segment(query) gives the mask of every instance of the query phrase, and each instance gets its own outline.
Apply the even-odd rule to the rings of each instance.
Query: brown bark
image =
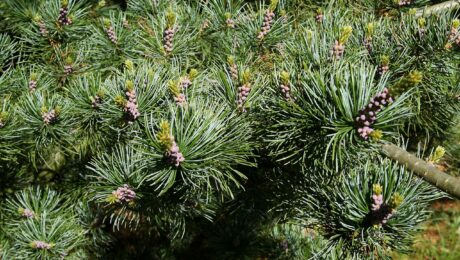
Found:
[[[456,199],[460,199],[460,179],[453,176],[447,174],[437,169],[434,165],[430,164],[419,158],[411,154],[405,150],[393,144],[383,144],[382,149],[384,154],[391,159],[396,161],[401,164],[406,166],[410,170],[412,171],[419,177],[443,191],[449,194]]]

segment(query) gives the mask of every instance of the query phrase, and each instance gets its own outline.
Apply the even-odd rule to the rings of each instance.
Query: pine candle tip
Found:
[[[134,67],[134,65],[133,61],[132,61],[128,59],[124,61],[124,63],[126,67],[129,71],[133,71]]]
[[[115,98],[115,104],[120,107],[124,107],[126,103],[126,101],[123,96],[119,95],[118,94]]]
[[[41,241],[39,241],[35,240],[30,243],[30,247],[36,249],[46,249],[48,250],[54,247],[56,245],[53,243],[48,243]]]
[[[30,80],[36,81],[37,79],[37,73],[31,73]]]
[[[33,19],[35,22],[40,22],[42,20],[41,16],[37,14],[37,15],[34,16]]]
[[[111,25],[111,21],[107,18],[103,18],[103,22],[106,27],[109,27]]]
[[[395,209],[401,205],[404,199],[404,197],[397,192],[395,192],[392,197],[391,205],[390,205],[392,209]]]
[[[105,6],[106,6],[106,1],[104,0],[102,0],[98,2],[98,7],[101,8]]]
[[[441,146],[437,146],[433,154],[429,157],[429,161],[433,163],[438,163],[442,158],[445,154],[445,148]]]
[[[273,12],[276,8],[278,4],[279,0],[271,0],[269,8],[269,10]]]
[[[454,19],[452,22],[452,27],[456,29],[458,29],[460,26],[460,20],[458,19]]]
[[[348,40],[351,35],[353,31],[352,27],[348,25],[341,28],[341,33],[339,42],[340,44],[344,44]]]
[[[126,85],[126,88],[128,91],[132,91],[134,89],[134,85],[133,81],[129,80],[126,80],[125,87]]]
[[[420,71],[414,70],[415,71],[411,71],[408,76],[409,81],[415,85],[419,84],[422,80],[423,79],[423,75]]]
[[[380,130],[373,130],[369,135],[373,141],[379,141],[381,140],[383,136],[383,132]]]
[[[188,75],[190,79],[191,80],[195,79],[198,75],[198,70],[196,69],[191,69]]]
[[[409,15],[415,15],[417,13],[417,9],[415,8],[411,8],[408,12]]]
[[[227,61],[227,62],[229,65],[233,65],[235,62],[235,57],[233,56],[228,56]]]
[[[382,193],[383,189],[381,185],[379,184],[373,184],[373,192],[377,195],[383,194]]]
[[[380,58],[382,64],[385,65],[389,65],[390,61],[390,57],[387,55],[382,55]]]
[[[426,23],[426,19],[424,18],[419,18],[418,21],[418,25],[421,27],[425,27]]]
[[[65,63],[68,65],[71,65],[73,63],[73,59],[69,56],[65,59]]]
[[[251,73],[249,69],[246,69],[243,73],[243,83],[247,83],[249,82],[251,77]]]
[[[170,7],[167,12],[166,15],[167,24],[168,28],[173,28],[176,21],[176,15],[171,7]]]
[[[288,72],[286,71],[282,71],[280,74],[281,79],[283,82],[283,83],[287,84],[289,82],[290,78],[290,76]]]
[[[367,36],[369,37],[373,35],[374,33],[375,27],[375,23],[373,22],[371,22],[367,24],[366,27]]]

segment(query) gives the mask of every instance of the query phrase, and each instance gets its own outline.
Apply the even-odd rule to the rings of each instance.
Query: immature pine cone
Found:
[[[47,125],[54,123],[57,119],[57,115],[55,109],[52,109],[48,112],[43,112],[42,115],[43,122]]]
[[[125,105],[124,112],[128,113],[127,114],[128,123],[132,124],[134,120],[136,120],[140,115],[140,113],[138,109],[136,92],[135,91],[133,88],[130,92],[130,90],[125,91],[127,92],[125,93],[128,99],[128,100]]]
[[[375,131],[371,127],[376,120],[377,113],[381,111],[385,107],[389,105],[389,104],[393,102],[393,98],[391,97],[387,88],[385,88],[383,92],[376,95],[370,99],[370,103],[361,110],[359,116],[355,120],[355,126],[356,124],[358,134],[365,140],[368,140],[369,134]]]
[[[28,86],[29,84],[29,91],[31,91],[31,92],[35,90],[37,85],[37,82],[34,80],[30,80]]]
[[[315,19],[317,23],[322,23],[324,18],[324,15],[322,13],[318,13],[315,15]]]
[[[373,48],[372,38],[370,37],[366,37],[363,42],[363,43],[369,54],[372,54]]]
[[[182,78],[180,82],[181,88],[185,89],[192,85],[192,82],[188,76],[186,76]]]
[[[128,203],[132,201],[136,198],[136,193],[126,184],[125,183],[122,187],[118,187],[117,190],[112,192],[112,194],[117,200],[117,202],[124,203]]]
[[[173,98],[177,105],[182,106],[186,104],[187,103],[186,98],[184,94],[181,93],[179,94],[178,95],[173,97]]]
[[[92,108],[99,108],[99,107],[102,102],[102,98],[97,95],[92,99],[92,100],[91,104]]]
[[[38,23],[40,32],[42,35],[42,36],[46,37],[48,34],[48,32],[46,26],[43,21],[41,21]]]
[[[32,210],[26,209],[22,209],[20,210],[21,212],[21,216],[27,218],[32,218],[36,215],[35,214]]]
[[[411,3],[411,1],[409,0],[400,0],[398,4],[400,6],[404,6],[412,4]]]
[[[117,38],[112,26],[109,26],[106,30],[107,35],[110,40],[113,44],[117,44]]]
[[[38,241],[36,240],[31,243],[31,247],[37,249],[46,249],[48,250],[52,248],[53,246],[50,244],[42,241]]]
[[[64,72],[66,75],[70,75],[73,71],[73,67],[70,65],[65,65],[64,68]]]
[[[345,47],[344,45],[340,43],[336,40],[333,47],[332,48],[330,52],[331,56],[335,58],[335,59],[339,59],[343,57]]]
[[[175,34],[175,29],[173,28],[169,28],[165,30],[163,36],[163,46],[166,53],[168,53],[172,52],[173,48],[173,38]]]
[[[242,86],[238,88],[238,96],[237,105],[238,109],[242,112],[245,112],[244,104],[248,96],[251,89],[251,86],[248,82],[247,84],[243,84]]]
[[[229,18],[228,19],[227,17],[226,22],[227,27],[234,29],[235,27],[235,23],[233,19]]]
[[[172,140],[173,138],[171,148],[166,152],[166,156],[168,160],[169,163],[174,165],[177,167],[179,166],[181,162],[185,161],[185,159],[183,155],[179,150],[179,147],[175,141],[173,137]]]
[[[274,21],[273,18],[275,17],[275,13],[272,11],[268,9],[265,14],[264,17],[264,21],[260,31],[257,37],[257,38],[261,40],[262,39],[266,36],[271,29],[271,27]]]
[[[59,15],[58,20],[61,25],[68,25],[72,24],[72,20],[68,17],[69,10],[68,10],[67,6],[63,6],[60,8],[60,12]]]

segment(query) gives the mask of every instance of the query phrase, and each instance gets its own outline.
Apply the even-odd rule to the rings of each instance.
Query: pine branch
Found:
[[[445,192],[449,194],[458,199],[460,199],[460,180],[441,171],[437,169],[433,166],[421,159],[416,157],[403,149],[393,144],[386,144],[382,146],[383,153],[388,157],[404,165],[409,169],[413,171],[416,175]]]
[[[417,18],[421,16],[428,16],[434,13],[440,12],[448,10],[452,10],[460,8],[460,1],[458,0],[449,0],[451,1],[446,1],[441,3],[430,6],[417,9],[417,11],[415,15]]]

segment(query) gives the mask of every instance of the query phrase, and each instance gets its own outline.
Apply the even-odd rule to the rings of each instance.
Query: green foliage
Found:
[[[407,142],[411,152],[423,142],[426,155],[444,141],[449,128],[456,125],[460,109],[458,75],[460,41],[456,14],[447,11],[419,18],[411,8],[426,6],[430,1],[321,1],[280,0],[266,1],[220,0],[199,1],[139,0],[117,1],[5,0],[0,3],[0,176],[0,259],[104,259],[108,258],[171,259],[227,259],[386,258],[394,251],[406,252],[419,225],[428,218],[427,202],[443,196],[403,168],[381,158],[380,145],[386,142]],[[441,150],[428,159],[439,164]],[[448,154],[455,148],[445,146]]]

